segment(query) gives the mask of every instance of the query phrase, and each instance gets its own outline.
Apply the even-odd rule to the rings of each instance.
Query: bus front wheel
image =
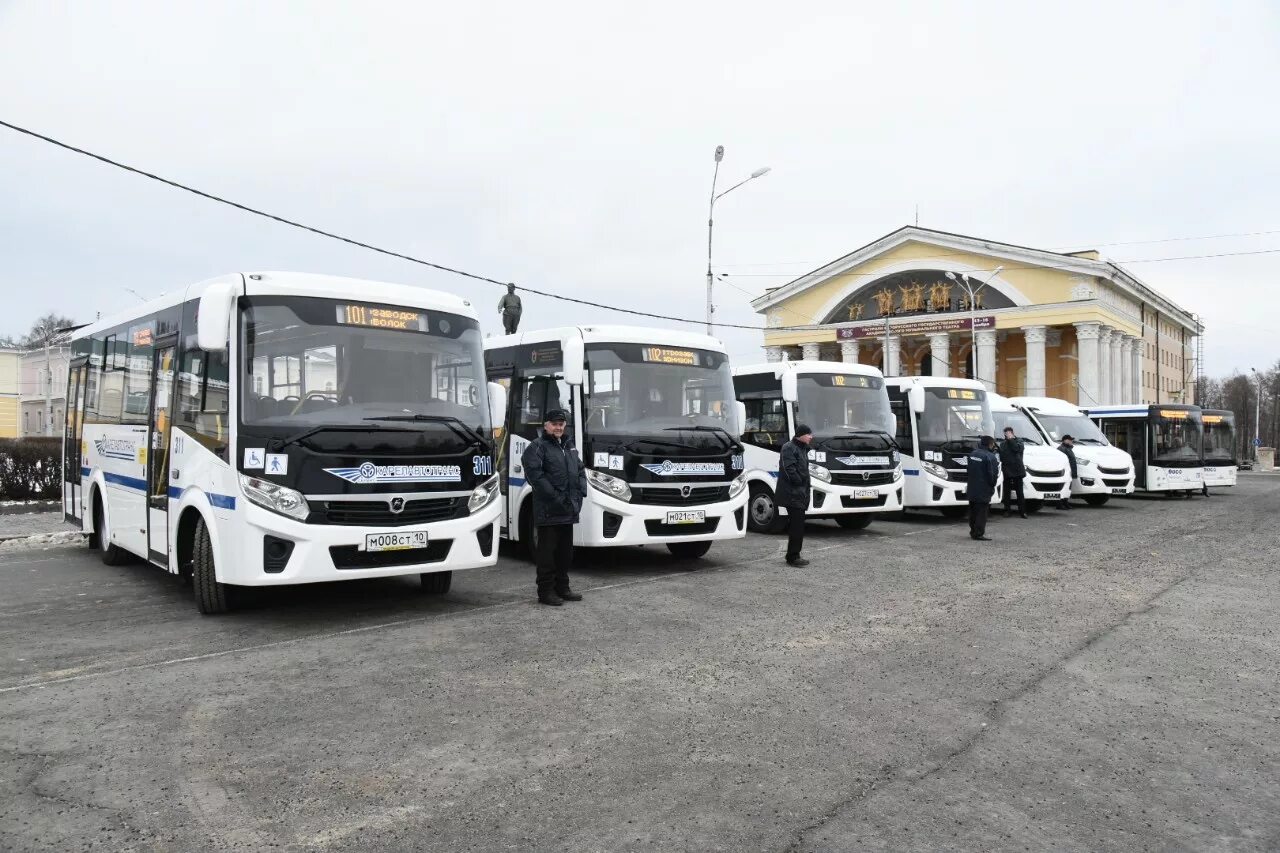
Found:
[[[857,514],[846,514],[836,516],[837,524],[842,528],[848,530],[858,530],[865,529],[871,522],[874,516],[870,513],[859,513]]]
[[[441,571],[443,572],[423,573],[420,576],[423,592],[430,595],[442,595],[447,593],[451,588],[452,571]]]
[[[702,558],[710,550],[712,542],[707,541],[699,542],[679,542],[667,543],[667,548],[674,557],[681,560],[690,560]]]
[[[1109,501],[1110,497],[1109,495],[1089,495],[1085,496],[1086,503],[1090,506],[1100,506],[1104,505]]]
[[[111,543],[109,532],[106,527],[105,518],[105,513],[100,495],[95,495],[93,515],[94,532],[91,542],[98,548],[101,559],[104,565],[113,566],[124,564],[128,560],[129,554],[123,549]]]
[[[195,523],[192,564],[192,579],[197,606],[200,612],[207,615],[226,613],[233,608],[234,587],[218,582],[216,578],[215,564],[211,540],[205,521],[201,519]]]
[[[758,533],[775,533],[780,531],[783,523],[778,512],[773,492],[765,486],[758,484],[752,484],[748,503],[747,526],[750,531]]]

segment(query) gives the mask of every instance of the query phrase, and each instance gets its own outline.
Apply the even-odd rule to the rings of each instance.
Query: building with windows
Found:
[[[1051,396],[1086,405],[1194,401],[1195,339],[1202,331],[1196,317],[1096,251],[1057,253],[908,225],[755,299],[751,305],[765,317],[764,345],[767,359],[824,359],[876,365],[890,375],[941,375],[976,378],[1005,396]]]
[[[13,348],[0,348],[0,438],[16,438],[19,434],[19,403],[21,351]]]
[[[46,350],[43,346],[21,352],[19,372],[19,436],[62,436],[70,348],[63,346],[52,346]]]

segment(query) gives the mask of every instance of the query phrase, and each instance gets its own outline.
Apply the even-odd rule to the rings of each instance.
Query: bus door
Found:
[[[151,400],[151,409],[148,428],[147,479],[148,554],[151,561],[169,568],[169,484],[170,438],[172,421],[176,352],[176,337],[156,342],[153,354]]]
[[[65,520],[80,525],[82,518],[82,448],[83,414],[89,365],[87,359],[80,359],[69,367],[67,395],[65,403],[63,504]]]

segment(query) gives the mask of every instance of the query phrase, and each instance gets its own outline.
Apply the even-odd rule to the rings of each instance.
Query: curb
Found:
[[[42,512],[53,512],[61,510],[61,500],[37,500],[26,502],[0,505],[0,515],[7,515],[26,514]]]

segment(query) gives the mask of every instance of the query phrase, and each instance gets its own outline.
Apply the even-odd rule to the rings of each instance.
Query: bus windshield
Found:
[[[1158,417],[1151,420],[1152,440],[1151,462],[1179,464],[1185,465],[1199,462],[1201,455],[1201,432],[1199,420],[1194,413],[1183,410],[1160,410]]]
[[[1006,428],[1012,428],[1016,437],[1023,439],[1027,444],[1041,445],[1045,444],[1044,438],[1024,412],[1016,411],[999,411],[993,413],[996,429],[996,438],[1002,439]]]
[[[799,404],[798,420],[810,426],[819,435],[829,435],[861,431],[873,431],[894,434],[895,424],[882,379],[873,376],[830,374],[802,374],[797,377]]]
[[[925,408],[919,419],[919,443],[938,446],[961,441],[975,447],[980,436],[994,434],[994,423],[985,392],[979,390],[936,387],[925,388]]]
[[[712,446],[731,447],[742,430],[737,421],[733,383],[727,356],[713,351],[667,346],[614,343],[590,345],[586,348],[587,373],[585,431],[592,437],[654,436],[671,443],[700,447]]]
[[[1078,444],[1093,446],[1109,446],[1109,443],[1097,425],[1086,415],[1048,415],[1037,412],[1036,416],[1053,441],[1061,442],[1064,436],[1071,435]]]
[[[480,331],[475,320],[458,315],[421,309],[309,297],[264,296],[243,298],[240,325],[242,361],[241,422],[248,426],[285,427],[293,431],[310,427],[381,426],[424,431],[439,443],[470,442],[472,436],[487,436],[490,430]]]
[[[1223,463],[1232,463],[1235,459],[1235,434],[1234,425],[1228,416],[1212,414],[1203,414],[1202,419],[1204,438],[1204,456],[1206,462]]]

